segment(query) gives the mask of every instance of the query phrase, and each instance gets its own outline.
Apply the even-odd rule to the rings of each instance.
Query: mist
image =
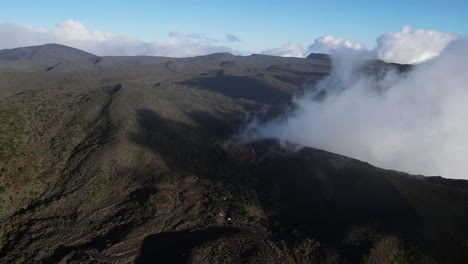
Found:
[[[370,74],[365,69],[371,59],[376,58],[376,52],[356,51],[345,49],[332,53],[332,73],[314,86],[305,87],[305,94],[293,100],[293,109],[280,118],[261,124],[253,122],[243,134],[250,139],[275,138],[306,146],[322,149],[366,161],[376,166],[415,174],[432,175],[440,175],[444,177],[468,179],[468,167],[465,162],[468,157],[468,62],[466,56],[468,52],[468,40],[460,39],[451,42],[438,56],[415,66],[410,71],[404,72],[390,69],[379,74]]]

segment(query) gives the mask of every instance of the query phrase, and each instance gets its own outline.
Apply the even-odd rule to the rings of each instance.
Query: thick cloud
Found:
[[[284,45],[278,48],[268,49],[261,52],[262,54],[269,55],[287,57],[303,57],[307,54],[305,54],[305,49],[301,45],[291,42],[289,43]]]
[[[439,55],[442,50],[452,41],[457,39],[457,35],[449,33],[432,30],[416,29],[412,29],[408,26],[404,26],[400,32],[385,33],[377,38],[377,47],[372,51],[372,55],[376,58],[389,62],[407,64],[416,64],[433,58]],[[289,57],[304,57],[311,53],[317,53],[332,54],[341,49],[346,49],[363,51],[367,51],[366,46],[359,42],[355,42],[348,40],[327,35],[316,39],[313,44],[309,45],[306,50],[300,45],[291,42],[279,48],[269,49],[262,52],[264,54]]]
[[[411,64],[419,63],[438,56],[443,49],[452,41],[458,37],[453,34],[431,30],[417,29],[415,30],[408,26],[404,26],[400,32],[386,33],[380,36],[377,40],[377,44],[376,53],[378,58],[388,62]]]
[[[345,54],[338,53],[333,56],[333,70],[331,75],[309,89],[305,96],[295,100],[296,109],[282,118],[263,125],[252,124],[246,134],[249,138],[277,138],[287,140],[304,145],[323,149],[364,160],[381,167],[415,173],[468,179],[468,168],[465,161],[468,156],[468,123],[465,119],[468,115],[468,61],[465,56],[468,52],[468,40],[455,40],[437,58],[418,65],[411,71],[402,75],[392,70],[378,78],[359,70],[364,62],[349,52]],[[315,95],[324,90],[329,95],[319,102]]]
[[[327,35],[316,39],[313,44],[308,47],[308,53],[317,53],[332,54],[335,50],[345,48],[347,49],[362,50],[366,49],[366,46],[364,44],[357,42],[353,42],[345,39],[332,37],[334,36]]]
[[[26,27],[13,24],[0,24],[0,49],[7,48],[12,48],[50,43],[55,43],[72,46],[98,55],[148,55],[178,57],[185,57],[208,54],[216,52],[233,52],[230,48],[222,46],[212,45],[217,41],[202,34],[183,34],[176,32],[170,33],[170,37],[164,41],[150,42],[145,42],[135,39],[98,30],[90,30],[80,23],[72,20],[67,20],[60,23],[55,27],[51,29],[35,28]]]

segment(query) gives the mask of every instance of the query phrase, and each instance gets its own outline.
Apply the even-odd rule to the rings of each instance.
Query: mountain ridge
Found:
[[[17,60],[22,61],[31,61],[54,60],[83,60],[97,58],[99,57],[95,55],[76,48],[71,47],[59,44],[51,43],[47,44],[35,46],[31,46],[0,50],[0,60],[6,60],[13,61]]]

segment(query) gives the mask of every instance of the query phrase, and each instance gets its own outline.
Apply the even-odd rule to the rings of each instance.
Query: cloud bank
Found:
[[[345,39],[333,37],[333,36],[328,35],[316,39],[313,44],[308,47],[308,53],[317,53],[332,54],[335,50],[344,48],[358,50],[363,50],[367,48],[364,44],[357,42],[353,42]]]
[[[152,42],[145,42],[132,38],[98,30],[92,30],[87,28],[82,24],[73,20],[67,20],[57,24],[53,29],[36,28],[26,27],[13,24],[0,24],[0,49],[9,48],[38,45],[49,43],[56,43],[70,46],[103,56],[108,55],[147,55],[158,56],[185,57],[208,54],[218,52],[234,52],[229,47],[213,45],[218,41],[203,34],[184,34],[177,32],[171,32],[167,40]]]
[[[288,57],[305,57],[305,51],[304,47],[299,44],[294,43],[290,42],[278,48],[268,49],[261,52],[262,54],[275,56]]]
[[[153,42],[146,42],[130,37],[85,27],[82,23],[72,20],[64,20],[51,29],[27,27],[14,24],[0,23],[0,49],[55,43],[71,46],[102,56],[111,55],[142,55],[180,57],[187,57],[208,54],[218,52],[227,52],[239,54],[249,54],[244,52],[233,50],[224,44],[231,44],[242,41],[234,34],[227,34],[223,41],[203,34],[195,33],[184,33],[176,31],[170,32],[167,39]],[[402,63],[419,63],[437,56],[448,44],[458,37],[453,34],[433,30],[415,29],[406,26],[399,32],[386,33],[377,38],[377,47],[371,51],[376,58],[389,62]],[[321,53],[332,54],[341,49],[367,50],[365,44],[327,35],[316,39],[313,43],[306,48],[300,44],[290,42],[278,48],[272,48],[261,51],[262,54],[287,57],[305,57],[311,53]]]
[[[307,57],[311,53],[316,53],[333,54],[337,50],[342,49],[365,50],[366,48],[364,44],[357,42],[353,42],[340,38],[336,38],[332,36],[328,35],[316,39],[313,44],[309,45],[309,47],[305,49],[302,45],[292,42],[290,42],[282,46],[277,48],[267,49],[261,52],[262,54],[269,55],[285,57]]]
[[[441,51],[459,37],[454,34],[432,30],[414,29],[408,26],[404,26],[399,32],[384,33],[376,39],[376,47],[370,51],[373,57],[388,62],[404,64],[417,64],[433,58],[439,55]],[[291,42],[282,46],[282,47],[264,50],[263,54],[288,57],[305,57],[311,53],[316,53],[333,54],[338,50],[345,49],[363,51],[369,51],[363,43],[350,41],[342,38],[338,38],[330,35],[326,35],[316,39],[307,49],[299,44]]]
[[[381,35],[377,40],[377,49],[376,47],[377,58],[381,59],[385,61],[406,64],[413,64],[422,62],[438,56],[445,47],[458,37],[454,34],[432,30],[417,29],[415,30],[408,26],[404,26],[400,32],[394,32]]]
[[[308,89],[306,95],[294,101],[295,110],[281,118],[262,125],[252,124],[246,134],[250,138],[277,138],[354,157],[384,168],[394,169],[417,174],[436,175],[447,177],[468,179],[468,168],[465,161],[468,156],[468,123],[465,119],[468,115],[468,61],[465,56],[468,52],[468,41],[460,39],[449,44],[438,57],[418,65],[411,71],[404,74],[391,70],[378,78],[359,69],[366,63],[350,51],[333,55],[333,69],[331,74],[315,86]],[[317,93],[324,91],[328,94],[323,100],[317,100]]]

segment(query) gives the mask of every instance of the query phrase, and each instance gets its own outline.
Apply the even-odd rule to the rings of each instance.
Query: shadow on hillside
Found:
[[[286,93],[266,84],[265,82],[251,77],[241,76],[219,75],[221,76],[198,77],[179,83],[179,84],[191,86],[196,86],[200,89],[203,89],[220,93],[227,97],[236,98],[241,98],[251,100],[262,103],[269,103],[277,101],[290,101],[292,94]]]
[[[260,183],[255,187],[258,193],[262,194],[262,205],[270,210],[279,212],[271,217],[270,222],[278,221],[282,226],[300,230],[304,233],[319,237],[325,240],[334,240],[342,238],[351,226],[371,226],[387,231],[409,233],[413,231],[419,221],[419,217],[414,209],[404,196],[388,180],[384,170],[381,170],[362,162],[335,154],[315,149],[307,148],[292,153],[286,150],[279,148],[277,144],[265,141],[252,144],[256,151],[257,159],[267,157],[261,164],[260,168],[256,173]],[[289,205],[283,208],[281,204]]]
[[[221,139],[228,139],[235,135],[239,133],[243,125],[244,119],[245,118],[242,113],[234,114],[229,115],[229,114],[217,112],[216,115],[201,111],[193,111],[187,114],[194,122],[198,124],[211,136]]]
[[[140,254],[134,263],[188,263],[192,249],[203,244],[217,239],[223,237],[229,237],[234,235],[240,231],[236,228],[224,227],[215,227],[202,230],[190,231],[164,232],[147,236],[144,240],[140,250]]]
[[[220,135],[225,135],[232,131],[230,127],[222,122],[217,118],[205,113],[193,113],[193,117],[195,121],[200,123],[200,127],[163,118],[157,113],[148,109],[141,109],[137,111],[137,117],[140,130],[136,133],[130,135],[130,139],[134,142],[150,150],[161,157],[170,168],[175,171],[193,173],[206,177],[215,174],[217,167],[223,157],[223,151],[212,136],[217,134]],[[210,129],[216,129],[216,132],[210,132]]]
[[[223,147],[206,130],[163,118],[158,114],[148,109],[138,110],[138,121],[141,128],[139,134],[130,135],[132,140],[159,155],[171,169],[185,175],[193,175],[222,182],[227,185],[236,186],[244,190],[253,190],[258,195],[261,206],[267,213],[270,228],[280,233],[289,234],[298,229],[302,235],[332,241],[336,241],[343,238],[351,226],[372,226],[382,230],[399,232],[403,235],[413,232],[419,221],[419,217],[403,195],[388,180],[384,171],[359,161],[323,151],[307,148],[297,151],[287,150],[274,141],[264,141],[247,144],[234,144],[239,149],[244,149],[238,153],[229,147]],[[217,129],[230,131],[221,125],[217,124],[216,119],[207,115],[197,114],[195,120],[207,130]]]

